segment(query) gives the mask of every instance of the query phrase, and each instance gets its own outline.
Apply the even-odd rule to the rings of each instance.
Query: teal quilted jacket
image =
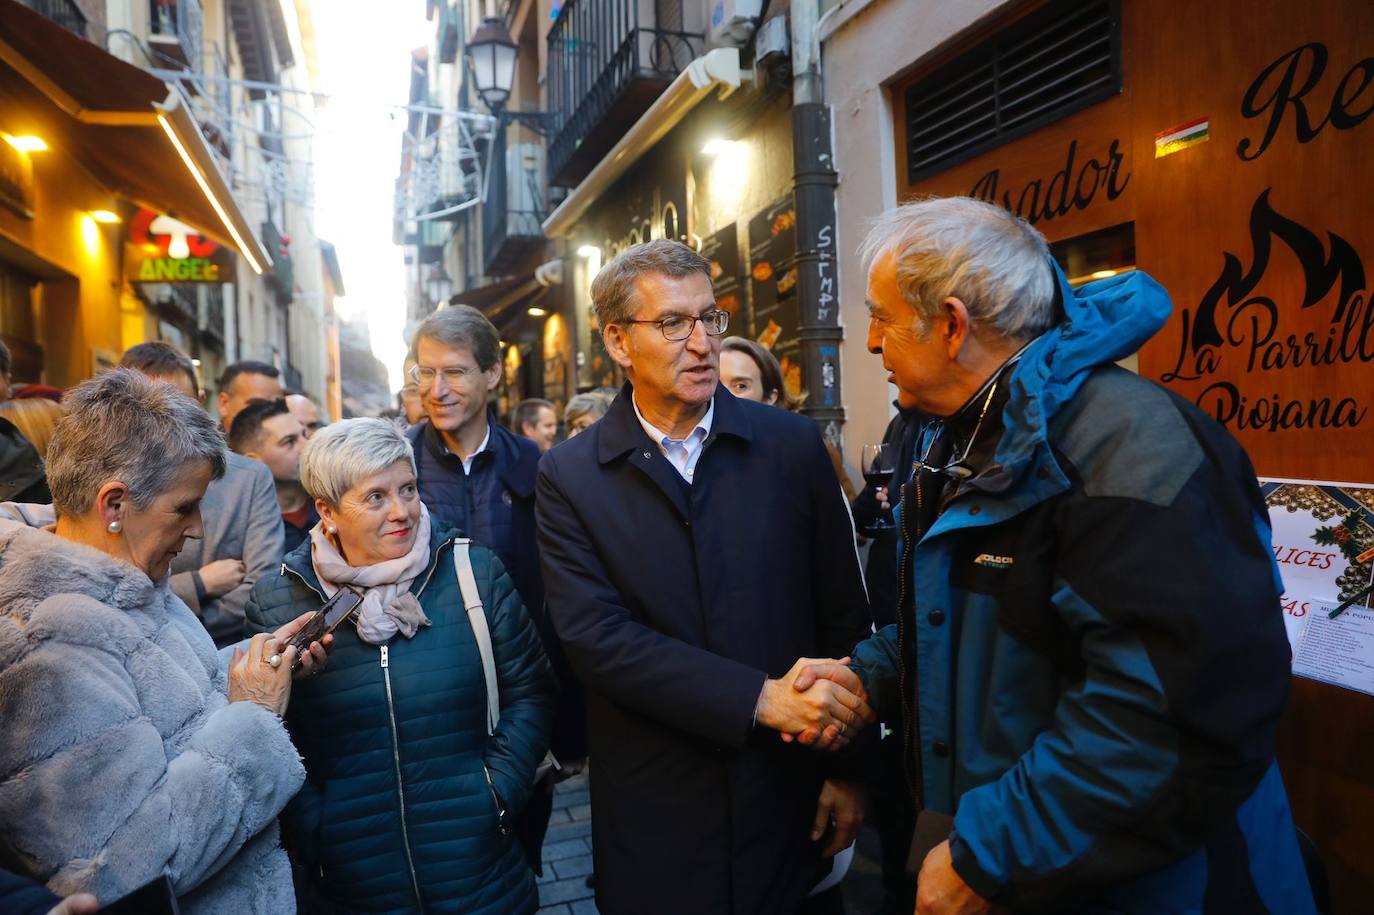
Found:
[[[493,737],[486,734],[484,678],[477,647],[465,613],[452,557],[455,531],[436,525],[431,540],[432,563],[413,588],[432,624],[410,639],[398,635],[383,647],[363,643],[350,623],[340,627],[328,667],[320,676],[296,682],[286,722],[306,765],[306,784],[282,815],[286,843],[310,877],[323,912],[456,912],[491,915],[534,912],[538,905],[534,876],[509,825],[528,799],[534,771],[550,743],[554,681],[538,636],[504,568],[491,551],[473,544],[471,558],[490,626],[500,690],[501,719]],[[271,631],[324,601],[306,541],[287,556],[277,574],[257,582],[246,611],[248,633]]]

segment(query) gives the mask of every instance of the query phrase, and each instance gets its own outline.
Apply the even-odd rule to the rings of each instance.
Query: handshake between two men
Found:
[[[756,724],[777,731],[785,742],[795,742],[817,749],[835,751],[843,748],[867,725],[876,720],[860,678],[846,666],[850,659],[820,659],[800,658],[783,678],[766,680],[756,707]],[[865,816],[867,794],[859,783],[827,778],[818,799],[811,835],[812,842],[829,837],[821,851],[824,858],[832,857],[852,843]]]
[[[867,701],[867,693],[859,677],[847,665],[850,659],[818,659],[800,658],[783,678],[766,680],[759,697],[755,719],[758,725],[778,731],[784,742],[795,742],[821,750],[835,751],[843,748],[866,726],[877,719]]]

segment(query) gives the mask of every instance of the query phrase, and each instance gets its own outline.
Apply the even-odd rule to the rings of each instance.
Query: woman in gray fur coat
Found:
[[[276,816],[303,783],[303,768],[280,719],[289,699],[294,648],[281,647],[307,617],[220,654],[191,611],[168,588],[168,567],[187,539],[200,536],[199,499],[226,465],[223,438],[197,404],[171,386],[120,368],[75,387],[65,398],[66,412],[51,442],[47,467],[58,521],[44,530],[0,520],[0,865],[42,881],[59,896],[88,891],[106,905],[166,873],[185,913],[276,913],[296,910],[290,871],[277,837]],[[302,657],[300,677],[322,666],[326,651],[316,642]]]

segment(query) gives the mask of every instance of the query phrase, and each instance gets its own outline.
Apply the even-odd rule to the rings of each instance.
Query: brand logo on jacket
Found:
[[[986,553],[981,553],[974,560],[975,565],[1002,571],[1009,571],[1014,564],[1014,558],[1010,556],[1003,556]]]

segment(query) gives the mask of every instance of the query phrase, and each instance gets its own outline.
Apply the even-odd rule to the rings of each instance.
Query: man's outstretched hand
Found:
[[[798,674],[793,682],[793,688],[800,693],[812,688],[817,681],[828,680],[853,693],[867,703],[868,696],[860,678],[848,665],[850,657],[837,660],[826,659],[808,662]],[[836,735],[833,730],[825,732],[812,728],[795,735],[782,735],[785,742],[793,741],[819,749],[839,749],[833,743]],[[870,723],[876,720],[876,715],[870,711],[863,721]],[[846,727],[846,737],[851,740],[855,734]]]
[[[848,659],[802,659],[781,679],[766,681],[756,708],[756,724],[778,731],[784,741],[798,741],[818,749],[836,750],[846,745],[866,724],[875,720],[860,679],[846,666]]]

